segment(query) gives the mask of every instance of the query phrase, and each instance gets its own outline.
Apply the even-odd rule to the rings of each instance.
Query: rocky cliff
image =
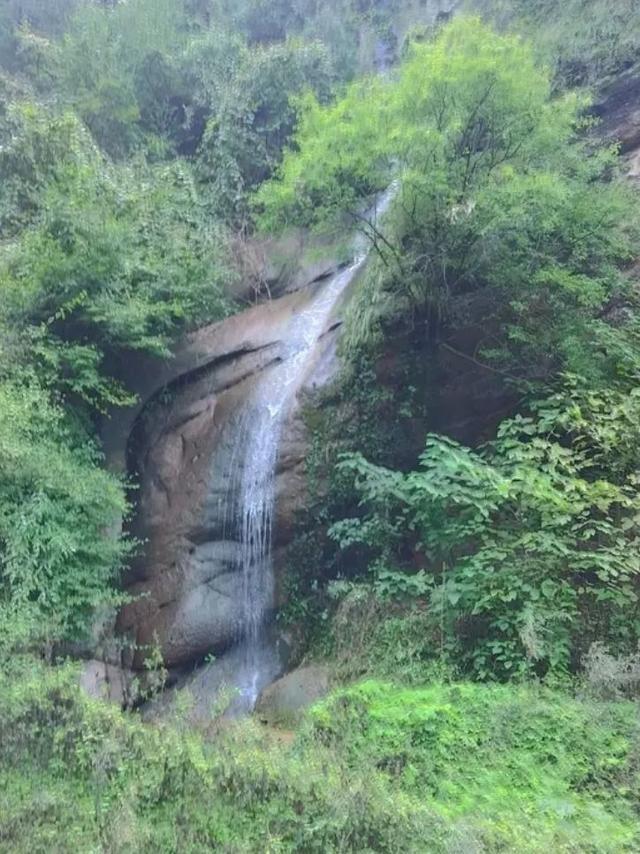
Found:
[[[310,301],[336,267],[330,260],[319,270],[316,262],[306,275],[315,277],[292,292],[252,307],[224,321],[191,334],[177,347],[174,359],[156,367],[138,364],[134,381],[140,400],[135,408],[115,413],[104,427],[104,443],[111,466],[128,472],[136,479],[136,513],[130,531],[144,545],[129,574],[126,589],[135,598],[119,615],[117,629],[130,642],[126,663],[140,669],[151,645],[159,645],[166,667],[177,668],[198,661],[211,652],[219,654],[234,642],[241,617],[242,578],[236,559],[237,544],[227,535],[223,501],[234,445],[238,413],[260,375],[286,357],[283,336],[292,319]],[[277,513],[274,526],[276,550],[289,540],[295,510],[304,504],[306,483],[303,465],[308,446],[299,404],[309,393],[326,383],[336,370],[336,338],[339,320],[332,318],[320,336],[308,373],[283,428],[276,478]]]

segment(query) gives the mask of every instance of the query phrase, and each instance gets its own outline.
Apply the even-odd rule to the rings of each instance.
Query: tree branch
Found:
[[[470,355],[458,350],[445,342],[439,342],[439,346],[447,350],[455,355],[468,361],[480,368],[500,376],[502,376],[517,382],[521,382],[522,378],[514,375],[508,372],[494,367],[478,360],[474,357]]]

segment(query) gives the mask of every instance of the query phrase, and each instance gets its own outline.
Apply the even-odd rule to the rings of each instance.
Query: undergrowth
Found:
[[[631,703],[608,704],[580,702],[558,692],[532,686],[512,686],[459,684],[412,688],[370,681],[338,692],[313,710],[304,737],[334,749],[354,768],[370,767],[388,778],[400,790],[424,799],[447,824],[467,828],[469,846],[463,850],[535,852],[544,851],[616,852],[636,850],[639,843],[637,810],[640,762],[640,725],[637,708]]]
[[[337,692],[310,712],[291,746],[272,741],[269,733],[250,720],[194,732],[180,716],[152,725],[81,695],[73,666],[46,667],[32,659],[19,661],[20,681],[5,668],[0,675],[0,851],[15,854],[58,851],[109,852],[355,852],[541,852],[618,852],[638,850],[637,813],[640,754],[640,723],[633,703],[575,700],[559,692],[532,686],[443,685],[412,687],[369,681]]]

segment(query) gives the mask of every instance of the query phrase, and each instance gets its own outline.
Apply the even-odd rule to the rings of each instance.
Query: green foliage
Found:
[[[272,4],[261,13],[254,5],[247,11],[265,27],[270,16],[277,24],[277,39],[263,38],[249,49],[253,29],[240,8],[193,8],[193,4],[171,0],[132,0],[126,3],[107,4],[79,2],[53,26],[45,15],[8,13],[4,26],[9,44],[3,64],[29,78],[36,89],[58,103],[72,108],[89,128],[100,147],[114,158],[125,159],[141,149],[154,159],[166,159],[178,152],[192,156],[202,143],[207,177],[222,180],[227,169],[229,186],[241,176],[249,190],[254,187],[253,176],[271,168],[293,127],[293,113],[287,100],[307,86],[324,98],[335,75],[333,58],[326,44],[332,33],[315,35],[313,25],[303,27],[304,14],[293,16]],[[251,144],[259,148],[255,166],[248,159]],[[223,150],[214,164],[216,142]],[[307,41],[288,38],[304,34]]]
[[[100,408],[128,399],[101,375],[103,356],[127,349],[165,355],[176,331],[198,322],[219,318],[226,313],[225,283],[230,278],[222,258],[225,242],[219,229],[208,227],[200,214],[192,178],[186,165],[112,167],[102,159],[79,123],[70,113],[60,118],[35,105],[15,105],[3,130],[10,144],[4,148],[1,166],[9,178],[4,188],[5,229],[10,233],[18,223],[30,226],[1,248],[0,255],[0,328],[14,329],[14,356],[34,362],[44,382]]]
[[[294,535],[286,550],[287,603],[278,618],[299,636],[302,648],[333,657],[337,655],[331,636],[331,616],[335,603],[335,579],[348,588],[353,579],[360,579],[372,554],[365,548],[356,548],[343,552],[327,533],[333,523],[351,515],[359,500],[350,472],[335,467],[341,454],[358,451],[377,464],[389,467],[411,468],[423,444],[422,426],[432,399],[430,372],[425,369],[424,353],[419,349],[413,350],[404,339],[396,339],[391,370],[385,375],[371,353],[360,352],[346,364],[335,382],[307,402],[304,414],[311,445],[304,462],[309,497],[297,515]],[[381,567],[378,589],[383,597],[397,589],[424,583],[424,579],[390,573],[387,567]],[[348,640],[344,645],[346,660],[351,654]],[[358,655],[353,654],[356,668]]]
[[[369,464],[362,456],[347,457],[340,466],[353,472],[366,512],[363,517],[335,524],[331,533],[346,548],[361,542],[375,554],[378,582],[390,582],[402,567],[408,539],[432,571],[431,609],[435,626],[440,622],[451,650],[479,678],[503,677],[530,672],[562,671],[576,665],[591,641],[605,636],[622,649],[635,645],[639,629],[637,606],[639,492],[631,448],[637,447],[638,394],[598,393],[571,387],[535,407],[535,417],[517,417],[501,424],[496,441],[475,452],[442,437],[430,436],[418,470],[405,475]]]
[[[322,43],[288,40],[281,44],[249,47],[229,33],[212,31],[202,41],[191,46],[189,61],[197,69],[198,87],[197,97],[210,113],[198,152],[198,174],[214,209],[229,217],[246,218],[246,196],[268,177],[279,162],[282,150],[294,127],[296,114],[290,99],[308,90],[323,99],[327,97],[333,77],[329,55]]]
[[[42,217],[20,242],[4,252],[2,278],[6,316],[9,322],[46,322],[51,330],[72,339],[75,327],[92,327],[91,342],[166,354],[167,344],[178,327],[221,317],[225,311],[223,284],[221,253],[222,240],[207,231],[194,210],[195,195],[188,170],[177,165],[147,172],[132,169],[82,175],[48,192]]]
[[[341,178],[346,182],[344,199],[336,199],[336,208],[348,209],[361,194],[358,187],[363,184],[384,186],[389,177],[389,166],[394,163],[409,197],[404,207],[409,213],[415,196],[420,198],[423,211],[438,203],[431,216],[440,218],[455,205],[464,205],[471,192],[507,162],[520,163],[528,156],[549,152],[549,142],[557,151],[570,132],[576,113],[576,99],[555,105],[549,103],[549,82],[544,72],[536,68],[531,49],[515,37],[499,37],[474,18],[454,20],[432,43],[415,44],[396,78],[353,85],[343,99],[323,110],[311,100],[305,106],[294,149],[285,159],[278,183],[263,190],[258,200],[264,204],[270,221],[287,214],[296,184],[303,198],[323,193]],[[326,218],[328,210],[310,205],[308,215],[316,222]]]
[[[55,4],[50,17],[31,3],[13,4],[0,23],[7,38],[0,61],[15,77],[2,75],[3,102],[0,111],[0,394],[3,402],[2,447],[0,482],[0,578],[3,635],[27,641],[79,637],[91,620],[93,608],[118,601],[112,589],[130,549],[119,533],[127,510],[123,485],[104,472],[94,433],[95,417],[113,407],[133,404],[133,396],[115,377],[132,351],[167,357],[176,335],[197,324],[219,319],[230,310],[225,288],[230,280],[226,231],[204,213],[189,164],[179,159],[155,164],[160,148],[148,140],[170,136],[173,118],[164,99],[171,62],[184,45],[186,24],[169,0],[163,5],[138,0],[109,9],[84,2],[75,10]],[[114,164],[104,153],[122,156],[143,145],[153,156]]]
[[[383,11],[342,0],[320,4],[313,0],[285,0],[275,3],[228,3],[223,0],[134,0],[124,3],[102,3],[91,0],[58,0],[50,12],[37,8],[38,3],[12,3],[0,21],[0,34],[7,46],[0,41],[0,65],[29,82],[35,91],[58,107],[72,109],[86,125],[102,150],[121,161],[142,150],[150,159],[169,159],[179,153],[196,159],[207,199],[214,210],[236,224],[246,219],[246,196],[271,174],[294,127],[296,115],[292,100],[308,90],[324,102],[333,84],[351,77],[359,66],[371,64],[365,55],[374,53],[365,33],[388,30],[395,7]]]
[[[75,670],[67,666],[48,669],[29,660],[20,660],[19,681],[9,669],[0,674],[0,849],[21,852],[41,850],[42,845],[68,851],[74,846],[84,850],[195,852],[220,848],[231,851],[332,852],[344,851],[421,852],[426,844],[433,851],[446,851],[446,826],[420,798],[392,790],[380,774],[345,768],[338,756],[319,745],[300,751],[272,746],[251,722],[223,728],[211,741],[175,722],[144,727],[134,716],[85,699],[77,688]]]
[[[551,0],[477,0],[472,5],[498,20],[517,27],[537,42],[541,55],[554,67],[558,86],[592,85],[601,82],[607,76],[623,72],[640,59],[640,17],[635,0],[620,0],[614,5],[603,0],[567,0],[561,4]]]
[[[250,44],[272,44],[292,36],[323,42],[331,56],[332,65],[341,80],[350,80],[358,73],[369,72],[374,65],[378,43],[384,43],[390,48],[394,47],[391,30],[406,30],[402,17],[415,24],[431,12],[418,0],[404,0],[381,3],[363,2],[359,0],[240,0],[212,0],[212,17],[221,21],[230,22],[246,36]]]
[[[348,757],[351,766],[381,769],[399,788],[420,794],[449,822],[470,834],[460,850],[538,852],[545,849],[559,851],[619,852],[634,850],[639,841],[634,805],[637,771],[638,720],[632,704],[585,704],[542,689],[470,685],[466,684],[409,689],[372,681],[337,693],[310,713],[309,733]]]
[[[43,206],[43,195],[47,187],[64,181],[67,173],[77,174],[97,168],[99,156],[87,133],[75,116],[70,111],[57,116],[33,103],[10,101],[3,109],[0,126],[0,173],[2,180],[0,187],[0,229],[4,237],[15,234],[21,227],[32,224]]]
[[[459,18],[443,29],[433,42],[414,45],[396,76],[353,84],[344,97],[326,107],[306,97],[294,146],[286,155],[276,180],[264,184],[255,197],[264,227],[287,226],[291,221],[336,227],[346,213],[358,221],[365,197],[397,177],[399,186],[390,216],[372,229],[364,223],[379,257],[362,282],[350,313],[346,340],[354,347],[400,317],[424,323],[431,339],[442,334],[474,293],[482,293],[482,308],[475,311],[474,322],[488,331],[481,352],[516,375],[547,376],[560,368],[583,369],[591,354],[593,337],[602,335],[599,318],[608,302],[626,289],[619,267],[630,258],[636,206],[629,193],[610,175],[615,171],[615,152],[605,149],[596,153],[577,137],[585,101],[571,94],[552,100],[550,76],[536,65],[532,49],[517,37],[497,35],[476,19]]]
[[[179,3],[169,0],[135,0],[125,3],[117,3],[111,8],[84,2],[73,17],[56,56],[56,84],[88,126],[101,147],[114,156],[122,157],[145,143],[153,147],[154,139],[174,133],[179,119],[184,84],[177,74],[176,61],[185,42],[187,21]]]
[[[351,362],[353,405],[360,410],[353,445],[362,452],[338,466],[317,519],[338,520],[330,531],[345,553],[332,559],[330,573],[345,578],[342,593],[369,566],[365,599],[429,602],[424,636],[434,640],[431,659],[446,657],[483,679],[575,670],[592,640],[605,639],[617,651],[634,649],[638,632],[637,573],[636,395],[633,390],[639,366],[634,295],[620,269],[631,257],[637,205],[615,177],[615,152],[585,142],[581,112],[587,101],[572,95],[553,97],[550,75],[536,65],[532,49],[515,36],[497,36],[476,19],[457,19],[431,42],[414,45],[397,74],[384,81],[357,82],[336,103],[324,107],[308,96],[303,105],[295,148],[287,153],[277,179],[264,185],[256,196],[265,225],[272,228],[299,221],[333,228],[346,213],[358,217],[366,195],[397,177],[398,189],[390,214],[369,232],[377,253],[348,308],[344,349]],[[562,393],[534,406],[531,415],[503,422],[495,443],[474,452],[442,437],[430,437],[417,472],[409,459],[382,462],[378,435],[398,446],[394,424],[404,406],[396,399],[387,408],[357,394],[362,355],[379,356],[383,372],[390,357],[413,346],[424,358],[419,385],[438,370],[439,347],[469,326],[476,350],[462,357],[526,390],[569,369],[577,376]],[[345,472],[353,475],[363,503],[358,519],[354,515]],[[361,653],[368,669],[378,644],[375,638]],[[384,397],[384,386],[374,380],[374,394]],[[424,666],[429,657],[422,649],[415,660]],[[343,502],[334,500],[339,482]]]
[[[184,726],[180,718],[145,727],[135,716],[87,699],[78,690],[76,669],[67,665],[51,668],[22,656],[0,670],[0,851],[81,850],[196,852],[206,850],[296,852],[429,852],[449,854],[460,851],[586,851],[596,854],[634,850],[638,843],[636,818],[638,721],[632,703],[579,702],[549,690],[464,684],[411,689],[369,682],[338,692],[313,710],[292,746],[279,745],[251,721],[224,725],[212,738]]]
[[[392,589],[393,599],[388,594],[388,589],[381,591],[377,583],[350,582],[340,579],[329,584],[329,593],[338,604],[325,627],[322,645],[317,642],[313,648],[314,653],[330,660],[332,669],[340,681],[348,683],[365,676],[399,681],[404,684],[419,685],[452,677],[457,671],[442,655],[442,639],[424,598],[407,598],[407,589],[400,589],[400,598],[394,598],[398,591],[396,586]],[[408,580],[412,577],[404,574],[404,578]]]
[[[349,87],[345,96],[334,103],[324,107],[310,93],[300,101],[300,118],[294,139],[294,147],[287,152],[276,179],[264,185],[257,194],[256,203],[261,212],[260,222],[263,228],[273,230],[286,227],[292,223],[311,225],[333,220],[343,211],[356,208],[359,202],[374,190],[383,188],[390,179],[388,128],[382,108],[387,101],[384,81],[374,79],[356,82]]]
[[[38,31],[50,34],[62,32],[70,17],[82,0],[50,0],[45,5],[38,0],[6,0],[4,13],[7,21],[19,26],[27,25]]]
[[[11,632],[18,632],[21,641],[46,638],[77,637],[86,628],[95,607],[109,600],[107,591],[121,569],[130,547],[118,537],[118,528],[127,508],[122,484],[100,469],[100,459],[95,447],[84,438],[71,432],[59,408],[51,405],[47,395],[35,382],[0,383],[0,625],[3,639],[0,645],[0,661],[18,639]]]

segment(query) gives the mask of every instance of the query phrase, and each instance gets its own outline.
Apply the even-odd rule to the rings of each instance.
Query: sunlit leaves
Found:
[[[36,344],[28,355],[50,387],[70,392],[98,407],[124,399],[101,373],[103,355],[125,348],[165,355],[174,334],[192,323],[216,319],[226,313],[225,283],[229,272],[222,256],[226,245],[222,232],[202,215],[190,170],[182,163],[156,167],[111,165],[100,156],[73,116],[58,118],[36,105],[21,106],[15,113],[23,118],[17,140],[6,126],[12,148],[5,150],[3,166],[8,176],[4,205],[7,221],[31,225],[0,251],[0,324]]]
[[[637,227],[636,202],[615,178],[616,152],[609,147],[600,150],[584,141],[586,99],[573,93],[554,97],[549,72],[535,64],[533,49],[518,37],[498,35],[475,18],[458,18],[442,29],[434,40],[414,45],[397,72],[384,80],[357,82],[335,103],[324,107],[310,96],[303,100],[295,144],[286,155],[278,176],[260,189],[255,200],[262,225],[270,230],[297,223],[343,228],[346,213],[356,220],[367,196],[397,176],[399,189],[383,228],[385,242],[396,251],[372,261],[347,318],[346,339],[352,350],[359,342],[380,340],[385,324],[424,318],[432,336],[446,328],[470,294],[483,292],[483,315],[474,309],[474,323],[487,331],[482,357],[516,377],[545,378],[559,369],[575,370],[588,359],[599,314],[606,302],[626,290],[620,267],[630,259]],[[605,360],[604,348],[599,348],[591,371],[597,374]]]

